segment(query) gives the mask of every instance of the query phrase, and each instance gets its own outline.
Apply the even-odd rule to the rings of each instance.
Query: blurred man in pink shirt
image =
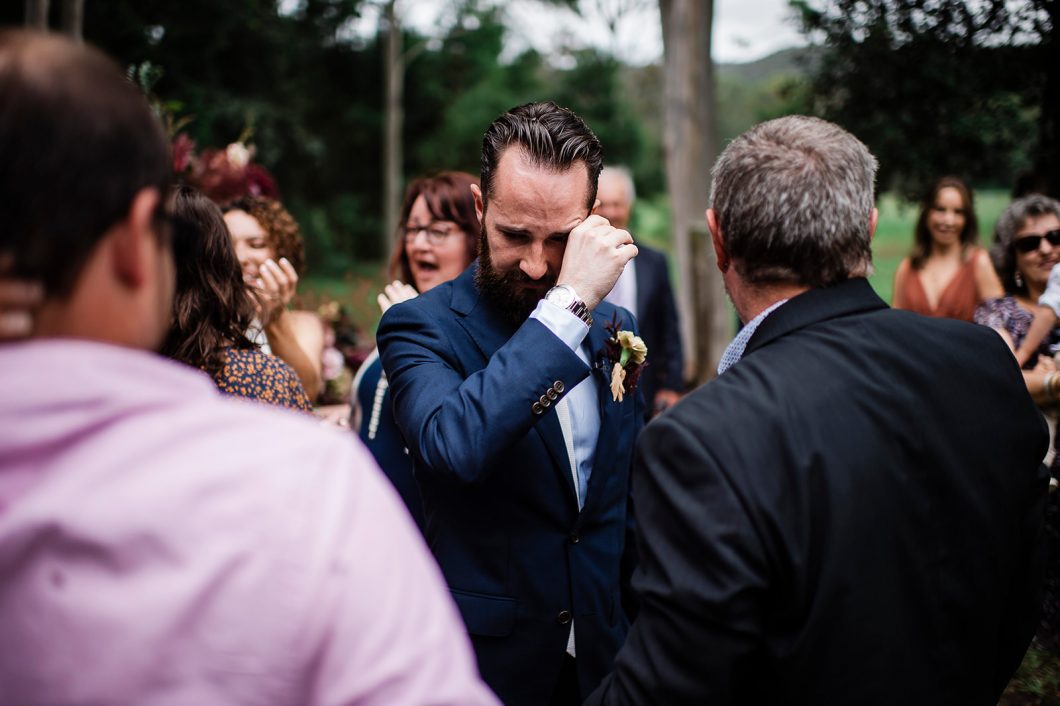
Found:
[[[165,204],[170,169],[165,137],[144,100],[106,56],[62,39],[24,32],[3,32],[0,43],[0,256],[13,258],[13,276],[43,282],[45,294],[31,339],[0,348],[0,704],[252,704],[497,705],[478,677],[463,627],[416,530],[368,455],[347,436],[331,432],[300,416],[222,398],[206,376],[146,352],[158,344],[169,324],[174,275]]]

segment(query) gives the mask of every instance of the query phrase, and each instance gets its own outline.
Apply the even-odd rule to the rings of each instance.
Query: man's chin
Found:
[[[520,324],[527,319],[548,291],[553,286],[554,282],[529,283],[516,281],[510,274],[501,275],[492,270],[489,266],[483,268],[481,264],[476,276],[476,284],[480,292],[513,323]]]

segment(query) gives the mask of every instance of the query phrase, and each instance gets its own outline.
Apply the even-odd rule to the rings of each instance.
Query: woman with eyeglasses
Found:
[[[944,177],[936,182],[923,200],[916,226],[913,252],[900,263],[895,276],[893,306],[929,316],[971,321],[976,308],[982,302],[1003,295],[1003,290],[986,252],[977,246],[978,230],[971,189],[962,181],[954,177]]]
[[[407,188],[399,220],[398,236],[389,269],[389,276],[394,279],[377,298],[384,313],[389,307],[427,291],[460,275],[476,257],[480,230],[470,186],[478,182],[472,175],[462,172],[442,172],[435,176],[416,179]],[[370,354],[355,376],[351,398],[353,409],[353,427],[398,491],[418,525],[423,528],[423,508],[412,472],[412,462],[395,422],[387,382],[376,350]]]

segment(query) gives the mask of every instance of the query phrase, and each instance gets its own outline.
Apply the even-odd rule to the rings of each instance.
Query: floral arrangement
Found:
[[[221,204],[248,195],[279,199],[279,192],[275,179],[262,165],[253,163],[255,148],[249,141],[253,131],[252,126],[248,126],[236,141],[222,149],[208,148],[197,154],[195,141],[183,130],[195,119],[193,115],[177,116],[184,106],[181,101],[162,101],[152,90],[164,74],[162,68],[148,61],[127,68],[127,77],[140,88],[171,139],[171,152],[174,173],[188,184],[197,188],[213,201]]]
[[[173,167],[176,173],[217,203],[224,203],[247,195],[274,198],[279,198],[279,192],[274,178],[264,167],[252,162],[255,152],[254,146],[248,143],[249,129],[240,138],[223,149],[210,148],[196,154],[196,143],[185,133],[180,133],[174,139],[172,145]]]
[[[605,351],[606,362],[611,368],[611,376],[610,387],[614,401],[622,402],[624,397],[635,390],[647,356],[647,347],[641,338],[630,331],[620,329],[621,324],[616,315],[611,322],[605,324],[605,328],[612,336],[605,341]]]

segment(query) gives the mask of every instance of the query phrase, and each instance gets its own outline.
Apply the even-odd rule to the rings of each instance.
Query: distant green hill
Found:
[[[745,63],[717,63],[716,68],[718,79],[732,80],[752,83],[767,82],[779,76],[793,76],[806,77],[812,72],[822,51],[817,47],[796,47],[779,51],[757,60]]]

